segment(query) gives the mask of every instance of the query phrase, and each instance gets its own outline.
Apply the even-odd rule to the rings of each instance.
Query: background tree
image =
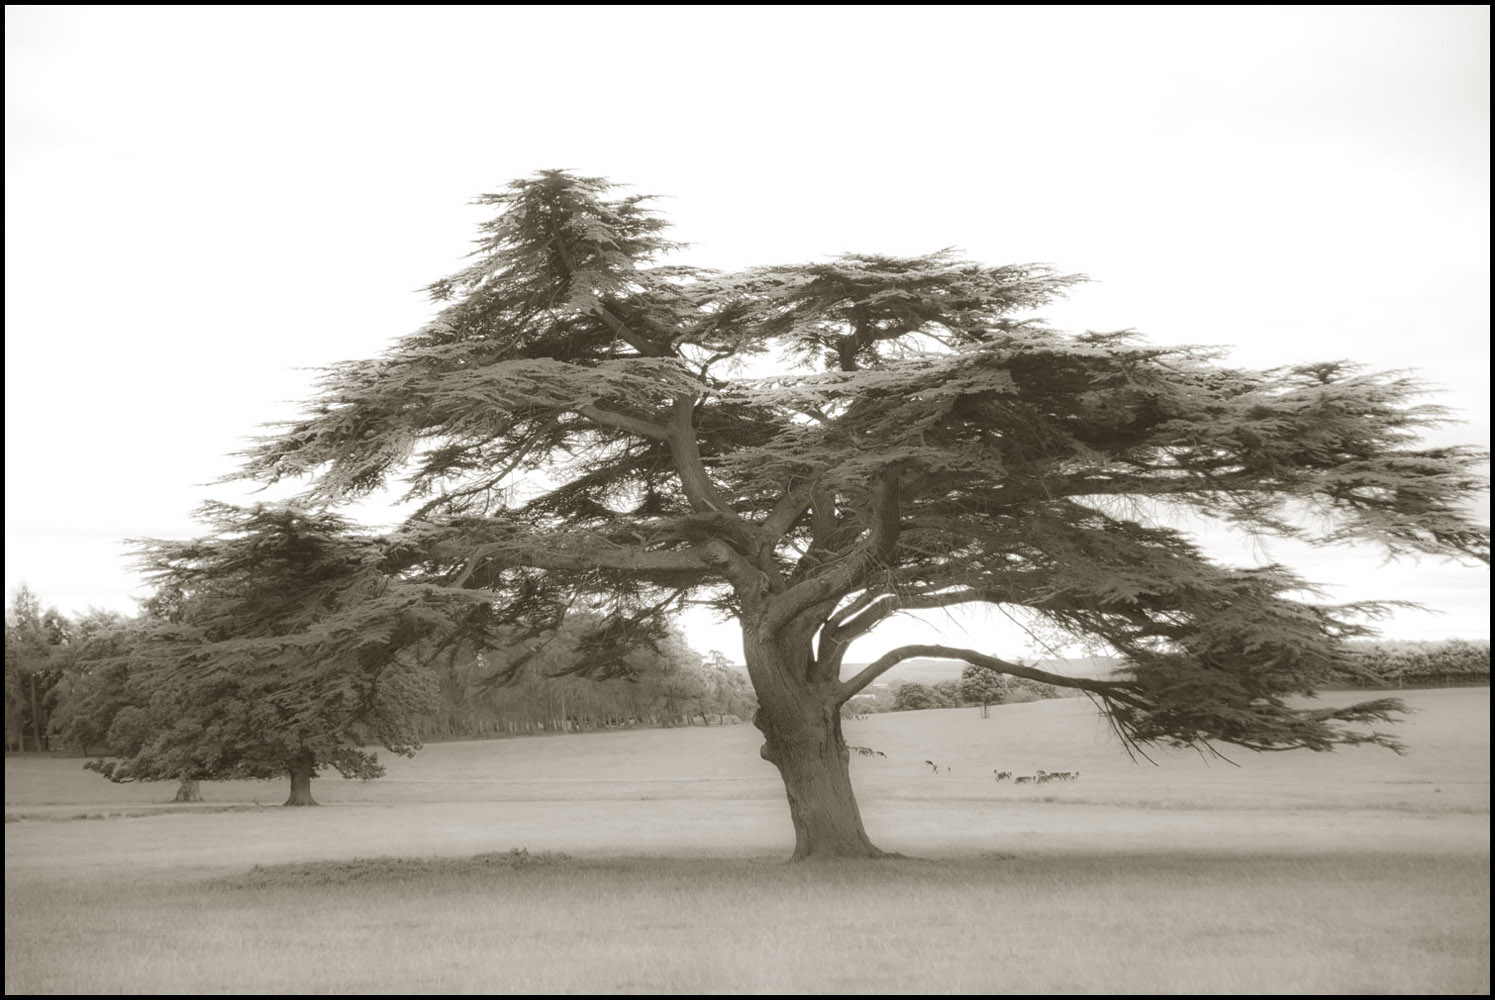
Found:
[[[843,717],[852,718],[860,718],[867,715],[884,713],[894,711],[895,689],[884,685],[870,686],[848,699],[842,706]]]
[[[73,622],[74,638],[65,661],[64,677],[59,687],[62,692],[52,722],[62,741],[79,748],[86,757],[93,748],[118,753],[119,749],[106,743],[106,737],[119,711],[131,703],[132,694],[128,674],[128,644],[133,625],[124,614],[92,607]]]
[[[172,706],[163,699],[153,697],[148,685],[153,676],[148,670],[140,677],[132,676],[130,668],[135,643],[145,631],[144,620],[101,609],[91,609],[75,621],[75,640],[70,646],[62,686],[66,689],[52,720],[62,740],[79,748],[85,756],[96,750],[117,757],[133,758],[150,742],[173,725]],[[201,802],[200,781],[213,776],[201,770],[177,774],[179,783],[173,802]],[[113,767],[101,760],[86,762],[85,768],[112,772]],[[155,601],[146,603],[154,612],[161,613],[162,607]]]
[[[450,641],[482,632],[486,607],[470,594],[406,585],[384,571],[387,547],[374,538],[349,533],[347,523],[334,515],[284,507],[209,505],[202,512],[218,534],[189,542],[151,541],[142,546],[143,558],[159,591],[154,614],[144,617],[128,651],[129,684],[140,693],[116,717],[107,738],[127,755],[123,760],[89,764],[114,781],[291,777],[291,793],[285,805],[315,805],[309,785],[320,769],[331,766],[345,777],[374,778],[384,773],[375,756],[361,747],[377,742],[391,752],[411,755],[420,747],[413,720],[434,706],[434,678],[414,653],[439,628]]]
[[[58,685],[63,680],[66,648],[71,641],[72,623],[54,607],[43,608],[38,597],[23,583],[15,592],[6,613],[5,648],[5,718],[7,747],[24,750],[29,735],[33,751],[49,749],[53,714],[60,696]]]
[[[932,688],[936,703],[936,707],[945,708],[958,707],[964,703],[961,693],[959,681],[952,679],[935,682]]]
[[[313,475],[310,499],[341,501],[378,490],[402,474],[422,506],[394,537],[411,572],[441,586],[490,590],[499,617],[522,623],[541,609],[586,605],[602,615],[595,670],[615,669],[606,652],[621,639],[654,637],[687,598],[710,600],[740,622],[765,756],[780,769],[796,834],[795,857],[876,857],[853,797],[838,707],[886,670],[910,657],[948,658],[1093,694],[1131,746],[1160,741],[1276,749],[1395,742],[1358,724],[1388,718],[1396,703],[1383,700],[1335,710],[1289,709],[1282,696],[1314,688],[1342,658],[1342,640],[1364,632],[1356,611],[1295,602],[1305,584],[1284,568],[1217,566],[1167,518],[1182,509],[1251,530],[1322,542],[1368,539],[1396,552],[1487,558],[1488,532],[1469,520],[1469,503],[1482,487],[1470,449],[1417,447],[1414,434],[1443,413],[1414,403],[1416,382],[1335,363],[1261,372],[1224,367],[1209,349],[1147,346],[1128,334],[1061,335],[1023,317],[1077,280],[1037,266],[982,267],[943,252],[921,257],[847,255],[828,262],[717,274],[659,262],[671,246],[643,197],[611,198],[607,182],[550,170],[477,200],[502,212],[484,226],[470,266],[429,288],[440,315],[378,359],[330,369],[313,409],[248,455],[247,474],[267,481]],[[839,675],[848,646],[894,614],[967,604],[1000,605],[1108,645],[1129,661],[1129,673],[1106,681],[1049,674],[975,649],[920,645],[894,648],[848,679]],[[539,472],[548,487],[518,491],[520,477]],[[749,364],[771,362],[773,374],[753,376]]]
[[[908,682],[899,686],[894,693],[892,711],[910,711],[944,707],[930,686],[915,682]]]
[[[743,672],[731,664],[723,653],[717,650],[710,650],[704,660],[702,668],[707,674],[711,690],[711,710],[717,714],[719,723],[729,716],[742,720],[752,719],[756,711],[756,703],[749,680]]]
[[[981,718],[989,718],[989,707],[994,704],[1001,704],[1006,700],[1009,693],[1007,679],[1004,675],[969,664],[962,669],[961,678],[959,682],[962,699],[967,703],[980,705]]]

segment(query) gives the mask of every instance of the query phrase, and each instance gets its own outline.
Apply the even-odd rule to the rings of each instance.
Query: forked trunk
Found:
[[[203,802],[198,779],[182,779],[173,802]]]
[[[828,691],[817,690],[807,682],[797,683],[793,671],[755,672],[754,681],[759,690],[760,708],[753,722],[766,739],[760,755],[778,768],[785,786],[797,843],[791,860],[882,858],[892,856],[872,844],[865,831],[849,775],[849,753],[842,738],[839,706],[833,704]]]
[[[283,806],[315,806],[319,804],[312,798],[310,789],[314,762],[312,755],[306,752],[293,760],[288,767],[291,779],[291,793]]]

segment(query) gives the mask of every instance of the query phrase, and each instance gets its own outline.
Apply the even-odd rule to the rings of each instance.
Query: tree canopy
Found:
[[[23,583],[14,593],[6,610],[5,631],[5,746],[24,750],[29,735],[32,750],[49,749],[53,713],[60,698],[59,683],[63,680],[69,646],[73,638],[72,623],[54,607],[43,608],[40,599]]]
[[[100,660],[99,669],[124,674],[128,703],[117,708],[107,740],[125,759],[89,764],[113,781],[260,778],[289,774],[293,784],[289,805],[313,805],[309,785],[319,768],[332,767],[345,777],[378,778],[384,769],[364,746],[377,742],[392,752],[410,755],[420,746],[414,720],[435,708],[435,678],[415,654],[418,645],[439,630],[445,641],[459,641],[466,629],[482,629],[484,605],[437,589],[404,585],[385,570],[386,547],[378,538],[354,533],[338,515],[283,506],[236,507],[211,503],[201,512],[216,534],[186,542],[146,541],[140,551],[158,592],[116,656]]]
[[[572,607],[600,615],[589,672],[621,669],[609,652],[656,635],[687,601],[704,601],[739,619],[767,757],[782,771],[801,856],[875,856],[852,795],[837,707],[895,663],[918,655],[957,659],[1004,674],[1081,689],[1097,699],[1126,741],[1326,750],[1341,743],[1397,744],[1360,724],[1390,717],[1392,701],[1328,710],[1293,709],[1284,699],[1328,678],[1377,606],[1333,607],[1293,599],[1306,584],[1284,566],[1220,566],[1167,516],[1185,510],[1249,531],[1316,542],[1372,541],[1391,551],[1487,560],[1488,532],[1469,517],[1481,454],[1463,447],[1420,447],[1417,433],[1447,417],[1409,375],[1366,372],[1344,361],[1262,371],[1227,366],[1216,349],[1150,345],[1131,333],[1058,333],[1030,315],[1079,279],[1039,265],[976,265],[947,250],[915,258],[853,253],[827,261],[720,273],[668,263],[665,225],[642,195],[617,196],[607,181],[548,170],[477,199],[500,213],[483,225],[468,267],[428,287],[440,313],[381,357],[328,369],[310,410],[247,453],[246,474],[264,481],[309,477],[307,501],[346,501],[402,482],[420,507],[389,540],[389,561],[404,580],[491,594],[493,619],[519,628],[547,628]],[[1107,644],[1129,662],[1122,678],[1067,678],[1011,662],[993,651],[928,645],[897,647],[849,678],[840,676],[847,647],[893,615],[969,603],[1023,610],[1057,628]]]
[[[126,649],[132,635],[131,623],[124,614],[92,607],[72,623],[74,640],[69,649],[63,695],[51,722],[65,741],[80,747],[86,756],[92,747],[114,749],[107,737],[121,710],[132,706],[136,694],[129,686]]]
[[[973,664],[967,664],[962,670],[960,681],[960,694],[968,702],[980,705],[983,718],[989,717],[989,705],[1005,702],[1010,694],[1009,684],[1010,678],[1002,674],[982,668]]]

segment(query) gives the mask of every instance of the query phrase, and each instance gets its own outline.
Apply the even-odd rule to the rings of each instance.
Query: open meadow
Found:
[[[1152,754],[1160,766],[1131,761],[1084,698],[1007,706],[880,715],[845,724],[847,741],[885,754],[851,761],[868,832],[878,845],[911,857],[882,863],[784,865],[794,843],[782,787],[751,726],[629,731],[430,745],[412,760],[385,756],[389,777],[369,784],[322,777],[312,784],[321,809],[279,809],[289,782],[204,782],[204,805],[165,807],[172,785],[111,785],[71,759],[6,758],[6,993],[66,993],[1485,993],[1489,991],[1489,688],[1468,688],[1399,692],[1415,712],[1398,730],[1409,753],[1351,747],[1327,755],[1230,753],[1239,767],[1183,750]],[[1020,786],[992,780],[994,772],[1079,771],[1077,780]],[[1360,692],[1325,695],[1335,703],[1373,697]]]

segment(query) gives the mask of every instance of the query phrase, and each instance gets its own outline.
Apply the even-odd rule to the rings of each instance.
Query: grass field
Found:
[[[1416,712],[1401,729],[1408,755],[1358,747],[1334,754],[1237,755],[1238,768],[1184,751],[1157,755],[1161,766],[1131,763],[1082,699],[1003,706],[983,721],[973,709],[902,713],[847,724],[847,740],[887,754],[852,762],[868,830],[879,845],[917,858],[869,864],[783,865],[793,841],[777,773],[757,757],[758,735],[746,725],[433,745],[377,782],[314,781],[323,809],[279,810],[288,782],[204,783],[204,806],[165,808],[171,786],[110,785],[72,760],[6,759],[6,993],[233,992],[389,993],[892,992],[1067,993],[1487,993],[1489,989],[1489,689],[1403,692]],[[991,780],[991,770],[1079,770],[1077,781],[1023,787]]]

